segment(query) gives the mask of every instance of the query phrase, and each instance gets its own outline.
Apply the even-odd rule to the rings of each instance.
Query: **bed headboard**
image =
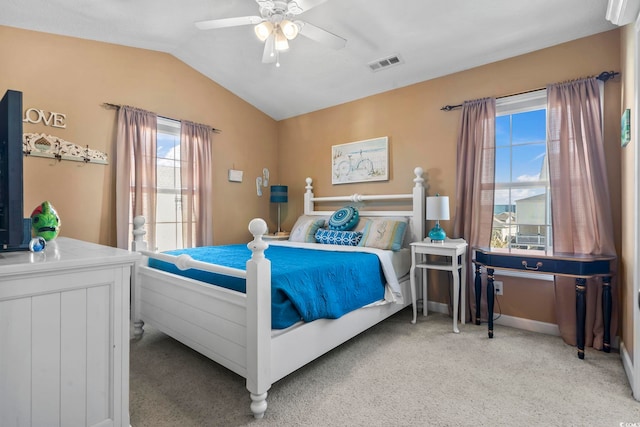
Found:
[[[422,168],[417,166],[414,170],[415,177],[413,181],[412,193],[383,195],[370,195],[354,194],[346,196],[315,197],[313,190],[311,178],[306,178],[304,201],[304,215],[330,217],[334,210],[321,210],[321,205],[348,202],[359,208],[361,217],[408,217],[408,229],[406,234],[405,241],[420,241],[424,239],[426,226],[426,195]],[[367,202],[373,202],[386,207],[395,205],[407,207],[412,206],[412,210],[382,210],[374,206],[369,209],[361,209],[367,206]]]

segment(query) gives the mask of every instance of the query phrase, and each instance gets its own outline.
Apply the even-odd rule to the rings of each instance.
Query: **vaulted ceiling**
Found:
[[[275,119],[280,120],[474,67],[612,29],[613,25],[606,20],[607,0],[542,0],[530,1],[498,0],[296,0],[305,11],[296,18],[346,39],[346,45],[339,50],[301,35],[289,42],[289,50],[280,54],[280,66],[262,62],[264,43],[258,40],[251,25],[204,30],[197,29],[194,22],[215,19],[260,15],[256,0],[5,0],[0,11],[0,25],[22,28],[166,52],[176,57]],[[398,56],[399,64],[373,71],[369,65],[385,58]]]

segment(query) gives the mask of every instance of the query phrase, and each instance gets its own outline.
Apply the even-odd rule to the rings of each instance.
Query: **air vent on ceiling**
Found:
[[[385,69],[401,64],[402,62],[401,58],[397,55],[377,60],[369,63],[368,65],[372,71],[376,72]]]

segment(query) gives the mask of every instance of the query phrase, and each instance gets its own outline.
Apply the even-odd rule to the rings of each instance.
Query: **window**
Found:
[[[494,217],[491,240],[491,249],[502,249],[506,251],[540,251],[544,253],[551,252],[552,244],[552,234],[546,136],[546,89],[525,94],[502,98],[496,101],[496,120]]]
[[[158,250],[213,245],[213,234],[211,208],[213,180],[211,126],[187,121],[178,121],[159,117],[154,113],[122,105],[119,115],[117,146],[118,161],[127,169],[119,170],[116,179],[117,200],[116,215],[118,247],[125,248],[130,245],[133,216],[142,214],[146,220],[145,231],[150,250]]]
[[[157,178],[156,203],[156,247],[160,251],[183,248],[182,235],[182,224],[181,173],[180,138],[180,122],[174,120],[158,117],[157,123],[157,168],[156,172]]]

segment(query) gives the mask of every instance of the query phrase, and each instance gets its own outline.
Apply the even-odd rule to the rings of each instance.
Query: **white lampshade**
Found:
[[[284,51],[289,49],[289,46],[287,38],[284,35],[281,28],[280,27],[276,27],[275,32],[275,46],[276,50],[280,51]]]
[[[436,195],[427,197],[426,202],[426,220],[449,220],[449,197]]]
[[[254,30],[256,35],[260,40],[264,42],[269,36],[272,32],[274,27],[272,23],[268,21],[264,21],[254,27]]]
[[[282,30],[283,35],[289,40],[292,40],[298,35],[299,29],[298,25],[291,21],[287,20],[284,20],[279,24]]]

